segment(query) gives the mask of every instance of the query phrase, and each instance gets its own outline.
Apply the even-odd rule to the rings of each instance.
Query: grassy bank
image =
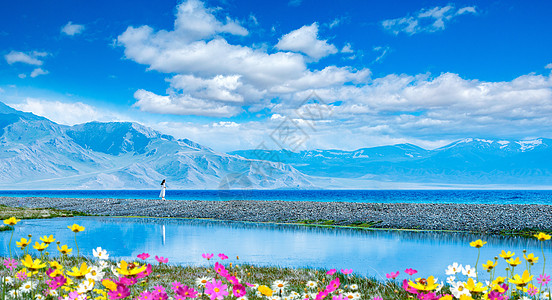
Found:
[[[15,217],[19,219],[45,219],[59,217],[87,216],[88,214],[81,212],[75,211],[63,210],[51,208],[36,208],[16,207],[12,207],[4,205],[0,205],[0,219],[6,219],[10,217]]]

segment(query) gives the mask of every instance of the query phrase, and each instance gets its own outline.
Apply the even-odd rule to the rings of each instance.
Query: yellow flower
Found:
[[[102,285],[108,289],[112,291],[116,290],[118,285],[109,279],[105,279],[103,280],[102,281]]]
[[[54,269],[54,271],[48,275],[53,278],[59,276],[59,275],[63,275],[63,271],[59,269]]]
[[[511,258],[515,255],[515,251],[513,254],[511,251],[506,252],[503,250],[502,250],[500,255],[499,256],[506,260],[507,260]]]
[[[85,227],[75,224],[71,225],[73,226],[68,226],[68,228],[72,230],[72,231],[76,233],[76,232],[80,232],[85,230]]]
[[[18,242],[16,242],[16,245],[22,249],[20,250],[22,250],[28,246],[31,242],[31,241],[30,237],[29,240],[28,240],[24,238],[20,238],[22,239]]]
[[[45,235],[46,236],[41,237],[40,240],[44,242],[44,243],[48,245],[56,240],[55,239],[52,234],[49,237]]]
[[[24,268],[20,270],[16,273],[20,274],[24,274],[28,277],[32,276],[33,274],[37,274],[38,272],[39,271],[31,272],[27,271],[27,268]]]
[[[418,290],[423,291],[430,291],[434,290],[439,286],[435,281],[433,276],[431,276],[426,279],[420,278],[416,279],[416,282],[412,282],[411,279],[408,284],[412,287]]]
[[[473,279],[474,278],[469,278],[466,283],[465,286],[466,289],[473,293],[479,293],[483,292],[487,290],[487,287],[483,287],[483,283],[479,282],[476,285],[475,283]]]
[[[520,264],[522,262],[519,259],[519,257],[514,258],[516,259],[511,258],[505,261],[509,264],[513,267],[514,267]]]
[[[72,248],[68,248],[68,246],[67,245],[63,245],[60,249],[59,244],[57,247],[58,251],[65,255],[70,254],[72,252]]]
[[[72,271],[67,271],[67,274],[76,278],[84,278],[86,274],[88,274],[89,273],[91,268],[88,267],[86,263],[87,262],[83,262],[80,267],[81,268],[75,267],[74,267],[70,270]]]
[[[492,281],[492,284],[498,285],[502,283],[504,283],[505,279],[504,277],[498,276],[497,278]]]
[[[535,257],[533,253],[528,254],[530,255],[525,255],[524,253],[524,259],[528,261],[529,263],[533,264],[538,262],[539,257]]]
[[[550,240],[551,238],[551,236],[543,232],[539,232],[539,233],[534,235],[534,237],[536,237],[539,241],[543,241]]]
[[[53,268],[57,270],[63,270],[63,266],[56,261],[50,261],[49,263],[51,268]]]
[[[41,262],[41,260],[37,259],[33,260],[30,255],[26,255],[24,259],[22,260],[22,264],[27,268],[32,271],[35,271],[43,268],[46,267],[46,264]]]
[[[470,245],[471,247],[480,248],[485,244],[488,242],[483,241],[480,239],[478,240],[474,241],[470,243]]]
[[[258,287],[258,291],[262,294],[268,297],[271,297],[273,293],[272,289],[264,285],[262,285]]]
[[[453,300],[453,297],[450,295],[446,295],[444,296],[443,296],[439,299],[442,300]]]
[[[491,284],[492,286],[492,290],[496,291],[500,293],[504,293],[505,291],[505,289],[499,284],[493,283]]]
[[[513,279],[509,279],[509,282],[514,284],[518,286],[518,288],[526,285],[532,280],[533,276],[532,274],[531,276],[527,270],[525,270],[522,275],[521,277],[517,274],[515,274]]]
[[[48,244],[43,243],[39,244],[38,242],[35,242],[35,246],[34,244],[33,248],[40,252],[44,250],[48,247]]]
[[[459,300],[472,300],[474,299],[470,296],[465,295],[467,294],[464,294],[460,295],[460,296]]]
[[[485,270],[492,270],[495,266],[496,268],[497,263],[496,260],[493,264],[493,261],[489,260],[488,259],[487,263],[482,265]]]
[[[14,217],[10,217],[10,218],[3,220],[4,224],[8,225],[12,225],[12,226],[17,224],[21,220]]]
[[[116,271],[123,275],[128,276],[134,276],[146,270],[146,266],[141,266],[132,264],[133,268],[132,266],[129,270],[129,265],[126,261],[122,260],[120,263],[120,268],[117,268]]]

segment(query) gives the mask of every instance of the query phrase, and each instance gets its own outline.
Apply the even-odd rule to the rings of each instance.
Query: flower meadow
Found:
[[[225,262],[229,257],[223,253],[205,253],[201,255],[206,261],[208,267],[170,266],[168,258],[148,253],[141,253],[131,261],[110,259],[108,251],[99,247],[92,250],[92,257],[82,257],[78,245],[78,234],[86,229],[76,223],[67,227],[74,233],[74,241],[63,244],[52,235],[39,237],[36,242],[31,234],[17,240],[12,253],[13,230],[8,245],[9,257],[1,258],[0,275],[2,282],[1,299],[106,300],[130,299],[135,300],[184,300],[188,298],[210,300],[352,300],[363,299],[372,300],[395,299],[487,299],[491,300],[538,299],[552,299],[550,293],[550,276],[545,273],[546,259],[543,252],[539,254],[523,252],[521,257],[512,252],[504,250],[492,259],[480,259],[480,250],[487,242],[480,240],[472,241],[469,245],[477,250],[477,258],[474,265],[453,263],[444,269],[445,280],[440,281],[435,277],[421,278],[416,276],[417,270],[408,267],[402,271],[388,272],[384,280],[355,276],[352,269],[328,270],[296,269],[273,267],[263,267]],[[533,236],[540,241],[542,248],[551,236],[541,232]],[[20,220],[12,217],[3,221],[7,226],[15,226]],[[505,276],[494,276],[499,267],[505,271]],[[404,273],[408,279],[397,280]]]

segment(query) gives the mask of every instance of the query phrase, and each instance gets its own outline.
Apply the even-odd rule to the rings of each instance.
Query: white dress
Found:
[[[165,197],[165,193],[166,187],[164,183],[161,185],[162,187],[159,197],[163,198]]]

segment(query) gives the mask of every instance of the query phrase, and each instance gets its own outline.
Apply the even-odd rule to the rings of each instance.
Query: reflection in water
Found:
[[[385,273],[404,270],[409,267],[419,270],[421,276],[435,275],[444,281],[446,267],[453,262],[474,265],[477,255],[477,250],[469,246],[469,242],[480,238],[488,242],[481,250],[481,262],[494,258],[503,250],[511,250],[522,256],[522,249],[541,257],[540,244],[536,239],[512,238],[455,233],[338,229],[279,224],[265,224],[203,220],[138,218],[81,217],[68,219],[23,220],[16,227],[14,240],[32,233],[34,239],[46,234],[53,234],[63,244],[74,247],[73,234],[66,226],[75,223],[85,226],[87,230],[78,234],[80,253],[90,253],[97,245],[107,249],[111,257],[130,259],[143,252],[168,257],[170,263],[192,265],[212,264],[201,257],[201,253],[226,253],[230,258],[228,262],[237,263],[233,257],[240,256],[240,263],[297,267],[332,268],[352,268],[357,273],[385,278]],[[4,255],[8,253],[7,245],[11,232],[1,232],[0,238],[3,242],[0,253]],[[552,243],[546,243],[545,252],[548,257],[552,257]],[[505,264],[500,260],[497,274],[503,272]]]

